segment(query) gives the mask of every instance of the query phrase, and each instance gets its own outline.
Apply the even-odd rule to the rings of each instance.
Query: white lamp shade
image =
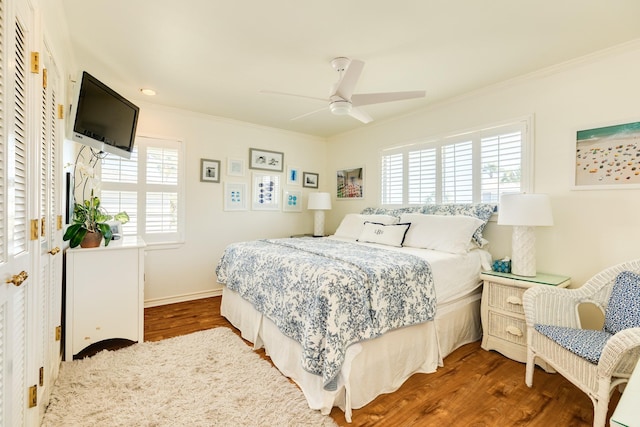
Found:
[[[330,193],[324,192],[314,192],[309,194],[308,205],[308,210],[331,210],[331,197]]]
[[[530,194],[522,193],[520,194],[506,194],[501,196],[498,215],[498,225],[529,226],[553,226],[553,219],[550,200],[549,196],[545,194]]]

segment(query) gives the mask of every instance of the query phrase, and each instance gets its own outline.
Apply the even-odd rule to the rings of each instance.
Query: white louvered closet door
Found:
[[[40,226],[38,239],[39,245],[38,281],[31,284],[35,288],[33,303],[33,327],[29,329],[31,339],[29,343],[33,350],[28,352],[34,356],[33,364],[28,368],[38,373],[37,383],[38,423],[40,423],[49,400],[51,388],[56,377],[61,359],[60,336],[55,329],[61,325],[62,267],[61,237],[62,233],[62,221],[60,203],[60,159],[61,131],[59,127],[61,121],[58,117],[58,91],[59,79],[55,62],[45,43],[41,56],[42,68],[39,87],[40,97],[40,123],[38,169],[39,192],[38,197],[39,222]]]
[[[1,287],[0,314],[0,355],[2,359],[0,376],[1,386],[0,423],[7,426],[30,425],[27,406],[28,400],[28,385],[33,376],[27,369],[27,331],[30,316],[29,301],[32,297],[30,289],[32,282],[37,279],[36,259],[33,255],[34,241],[30,240],[29,218],[34,218],[32,197],[35,193],[29,174],[34,168],[29,145],[31,116],[29,111],[30,87],[33,80],[30,70],[30,34],[33,12],[25,1],[10,2],[6,0],[0,0],[2,24],[0,28],[1,67],[0,82],[1,119],[0,136],[1,153],[0,160],[0,184],[2,221],[1,225],[0,260]]]

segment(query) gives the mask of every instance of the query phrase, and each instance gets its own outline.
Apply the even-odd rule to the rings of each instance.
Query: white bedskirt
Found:
[[[295,381],[303,392],[311,408],[328,415],[334,406],[340,407],[345,413],[346,420],[351,422],[351,410],[363,407],[381,394],[396,391],[413,373],[432,373],[443,364],[443,358],[462,345],[479,340],[481,336],[480,305],[481,290],[478,289],[464,297],[437,307],[436,318],[432,321],[391,331],[380,337],[351,345],[347,350],[335,391],[323,390],[321,377],[303,370],[300,363],[302,351],[300,344],[282,334],[273,322],[254,309],[252,305],[235,292],[224,287],[220,313],[240,330],[243,338],[253,343],[255,349],[264,348],[276,367],[286,376]]]

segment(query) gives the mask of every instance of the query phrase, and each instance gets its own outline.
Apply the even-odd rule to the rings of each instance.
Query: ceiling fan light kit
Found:
[[[329,106],[331,112],[335,115],[339,115],[341,116],[350,114],[352,110],[352,106],[351,102],[341,99],[331,101]]]
[[[331,65],[339,74],[339,79],[331,88],[329,98],[325,100],[321,99],[329,104],[329,111],[333,114],[339,116],[344,116],[348,115],[366,124],[374,120],[363,110],[356,107],[367,105],[425,97],[425,91],[398,92],[353,94],[354,90],[364,66],[364,62],[357,60],[351,60],[345,57],[338,57],[331,60]],[[269,91],[262,91],[262,92],[307,98],[308,99],[320,99],[313,97]],[[293,118],[292,120],[300,119],[326,109],[322,109],[303,114]]]

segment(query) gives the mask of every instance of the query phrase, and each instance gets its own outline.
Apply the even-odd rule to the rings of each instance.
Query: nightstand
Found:
[[[481,306],[481,317],[483,330],[482,349],[487,350],[495,350],[516,361],[526,364],[527,348],[526,325],[522,297],[526,289],[535,286],[554,286],[564,288],[570,284],[570,277],[539,273],[534,277],[519,276],[509,273],[501,273],[493,271],[484,271],[480,276],[484,282]]]

